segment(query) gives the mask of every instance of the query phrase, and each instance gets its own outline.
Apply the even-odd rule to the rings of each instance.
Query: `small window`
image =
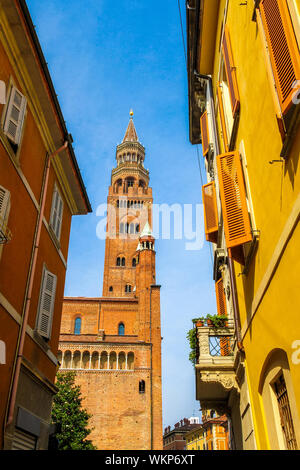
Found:
[[[110,286],[109,288],[109,292],[113,292],[113,286]]]
[[[130,293],[132,288],[131,289],[131,285],[126,285],[125,288],[125,293]]]
[[[121,266],[121,259],[119,256],[116,261],[116,266]]]
[[[44,268],[41,286],[40,298],[37,319],[37,330],[39,334],[45,338],[49,339],[51,335],[52,320],[54,307],[57,277],[45,268]]]
[[[22,132],[27,101],[25,97],[21,93],[18,89],[12,86],[4,123],[4,132],[7,136],[14,144],[19,145],[21,140]]]
[[[55,185],[53,194],[51,211],[50,220],[50,225],[54,232],[58,240],[60,239],[63,211],[63,201],[61,196],[56,185]]]
[[[140,228],[139,224],[136,224],[135,231],[136,229],[136,233],[139,233],[140,232]]]
[[[132,261],[132,267],[136,267],[136,258],[133,258]]]
[[[122,261],[122,266],[125,267],[126,261],[125,263],[125,259],[123,256]]]
[[[124,336],[125,332],[125,328],[124,323],[120,323],[118,329],[118,335],[120,336]]]
[[[145,382],[146,381],[143,380],[139,381],[139,392],[140,394],[144,394],[145,392]]]
[[[76,335],[80,335],[81,333],[81,318],[79,317],[78,316],[75,320],[74,330],[74,334]]]

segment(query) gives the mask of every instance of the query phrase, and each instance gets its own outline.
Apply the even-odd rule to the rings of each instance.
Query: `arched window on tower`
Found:
[[[142,380],[140,381],[139,382],[139,393],[141,394],[145,393],[145,382],[146,381]]]
[[[120,323],[118,327],[118,335],[120,336],[124,336],[125,334],[125,327],[124,323]]]
[[[76,335],[80,335],[81,333],[81,317],[77,317],[75,320],[74,329],[74,334]]]
[[[110,286],[109,288],[109,292],[113,292],[113,286]]]
[[[136,258],[133,258],[132,261],[132,267],[136,267]]]
[[[130,293],[132,288],[131,289],[131,285],[126,285],[125,288],[125,293]]]
[[[119,256],[116,261],[116,266],[121,266],[121,259]]]
[[[122,266],[125,267],[125,263],[126,265],[125,260],[125,259],[123,256],[122,261]]]

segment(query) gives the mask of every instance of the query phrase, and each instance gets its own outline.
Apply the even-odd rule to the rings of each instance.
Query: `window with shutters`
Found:
[[[4,132],[9,139],[17,147],[13,147],[14,150],[16,150],[21,141],[25,114],[27,101],[25,97],[15,86],[11,86],[10,95],[6,108],[5,112],[4,127]]]
[[[283,374],[282,372],[273,385],[277,401],[279,411],[281,428],[284,438],[286,449],[291,450],[296,450],[298,449],[291,410],[289,400],[287,388]]]
[[[293,24],[291,13],[296,10],[292,8],[293,4],[287,0],[281,0],[279,3],[272,0],[262,0],[259,4],[259,9],[260,17],[266,41],[276,89],[280,107],[283,116],[289,111],[293,104],[293,99],[300,87],[300,55],[299,46],[296,35],[299,29],[299,24]],[[295,17],[297,17],[297,8]]]
[[[205,230],[206,240],[212,242],[217,243],[218,233],[218,213],[217,206],[215,185],[214,181],[202,186],[202,194],[204,209],[204,214]]]
[[[208,155],[210,146],[209,124],[207,111],[205,111],[202,115],[200,119],[201,136],[202,140],[202,144],[203,156],[204,156]]]
[[[240,106],[240,101],[236,73],[236,68],[234,63],[229,30],[227,26],[225,26],[222,42],[222,53],[220,73],[219,82],[217,86],[217,90],[219,113],[219,117],[220,121],[224,146],[224,151],[228,151],[229,148],[233,148],[234,144],[233,140],[235,136],[235,132],[238,121]]]
[[[215,290],[216,294],[217,306],[218,315],[223,315],[227,316],[227,312],[226,299],[224,288],[223,278],[220,278],[215,284]]]
[[[50,225],[58,241],[59,240],[60,240],[61,229],[62,225],[63,211],[63,201],[61,196],[56,185],[55,185],[53,193],[51,212],[50,219]]]
[[[0,186],[0,255],[1,257],[2,245],[5,243],[11,238],[11,233],[7,226],[10,209],[10,192],[6,189],[4,187]]]
[[[240,159],[239,152],[231,152],[217,156],[217,163],[221,202],[224,225],[224,230],[226,243],[228,250],[229,256],[238,262],[244,265],[245,259],[242,245],[253,240],[252,230],[251,226],[245,187],[242,165]]]
[[[37,332],[46,339],[49,339],[51,335],[52,322],[53,316],[56,288],[57,278],[54,274],[49,271],[44,267],[41,286],[40,298],[37,319]]]

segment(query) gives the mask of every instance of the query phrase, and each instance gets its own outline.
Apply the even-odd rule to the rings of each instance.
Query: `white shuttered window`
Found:
[[[15,144],[19,144],[21,139],[25,113],[27,100],[19,91],[18,89],[12,86],[5,119],[4,126],[4,132]]]
[[[63,214],[63,201],[61,196],[58,190],[56,185],[55,185],[53,194],[50,221],[50,225],[54,232],[58,240],[60,239],[62,220]]]
[[[0,186],[0,226],[2,226],[2,224],[6,224],[8,218],[10,206],[10,192],[4,188],[5,187]]]
[[[57,277],[45,268],[44,269],[41,288],[39,308],[38,314],[37,325],[37,330],[40,335],[44,337],[49,339],[51,335],[52,322],[55,299]]]

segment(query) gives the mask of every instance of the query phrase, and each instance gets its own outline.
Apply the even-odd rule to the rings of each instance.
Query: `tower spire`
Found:
[[[139,142],[138,138],[134,124],[133,120],[133,116],[134,114],[132,108],[130,111],[130,118],[128,126],[122,143],[127,142]]]

